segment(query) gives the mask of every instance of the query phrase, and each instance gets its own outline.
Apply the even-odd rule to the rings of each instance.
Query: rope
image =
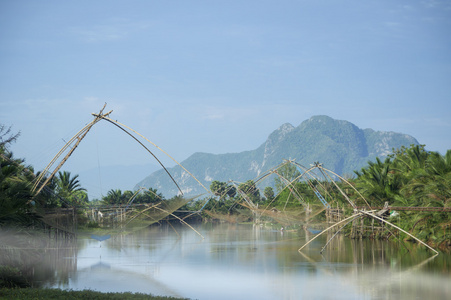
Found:
[[[95,128],[94,133],[95,131],[96,141],[97,156],[98,168],[99,181],[100,189],[100,194],[103,199],[103,194],[102,183],[101,176],[100,159],[99,150],[98,135],[97,128],[96,130]]]

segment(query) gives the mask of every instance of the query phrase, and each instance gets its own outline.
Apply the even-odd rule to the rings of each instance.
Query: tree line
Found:
[[[369,161],[368,165],[355,172],[355,176],[347,181],[367,199],[371,206],[382,206],[387,202],[390,206],[439,207],[449,207],[451,196],[451,149],[444,154],[425,150],[425,145],[412,145],[396,149],[384,159],[377,158],[374,162]],[[15,158],[9,147],[20,136],[11,132],[11,128],[0,124],[0,225],[13,223],[26,224],[38,218],[40,210],[59,207],[82,207],[95,204],[100,205],[116,205],[154,203],[165,200],[162,194],[151,188],[136,192],[131,191],[111,190],[100,199],[89,201],[86,189],[81,186],[77,176],[65,171],[59,172],[36,197],[32,192],[33,180],[39,173],[35,173],[33,167],[25,164],[24,159]],[[204,209],[227,214],[239,214],[243,208],[239,203],[251,202],[259,206],[269,206],[281,209],[298,207],[300,203],[319,203],[315,191],[315,186],[322,185],[327,187],[326,200],[344,205],[347,201],[338,190],[337,185],[346,192],[352,201],[359,205],[364,204],[357,193],[338,180],[335,185],[310,179],[293,180],[301,175],[294,165],[287,164],[278,170],[280,177],[276,177],[273,187],[267,186],[261,193],[252,179],[238,185],[230,182],[213,181],[210,186],[212,196],[198,201],[191,201],[181,209],[196,211]],[[450,240],[449,230],[451,225],[448,212],[430,212],[426,213],[406,212],[399,221],[400,225],[404,225],[419,233],[419,237],[439,243]],[[285,188],[287,181],[293,181],[289,188]],[[299,197],[292,197],[295,193]]]

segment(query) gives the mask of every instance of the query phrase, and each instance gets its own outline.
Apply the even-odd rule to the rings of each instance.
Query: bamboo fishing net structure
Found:
[[[306,168],[292,160],[285,160],[283,163],[265,173],[265,174],[253,180],[257,189],[262,184],[264,180],[271,176],[277,176],[284,185],[273,199],[265,204],[261,204],[252,200],[248,190],[242,187],[241,183],[230,180],[231,184],[229,188],[235,188],[239,196],[236,201],[236,204],[246,208],[245,213],[249,215],[258,223],[267,220],[271,220],[282,225],[301,225],[313,219],[330,206],[322,195],[324,194],[331,204],[335,201],[334,197],[330,195],[330,191],[336,188],[330,175],[326,175],[324,171],[320,165],[316,165],[309,168]],[[299,192],[295,185],[299,182],[304,182],[316,195],[320,199],[322,203],[318,203],[315,199],[306,199],[306,195]],[[294,166],[301,171],[295,178],[286,178],[281,169],[288,165]],[[209,211],[208,215],[213,216],[218,219],[229,220],[234,220],[239,219],[237,216],[231,217],[230,214],[225,214],[221,217],[220,213],[213,211]],[[274,202],[280,195],[288,190],[288,196],[283,206],[276,208]],[[352,207],[356,207],[343,192],[340,197],[346,200]],[[223,197],[228,193],[228,189],[219,195],[219,199]]]
[[[319,216],[323,210],[331,210],[331,205],[338,202],[345,203],[350,216],[338,221],[333,225],[320,232],[315,238],[327,231],[344,223],[338,231],[342,230],[347,224],[356,219],[369,218],[382,222],[410,236],[435,252],[436,251],[406,231],[385,220],[380,213],[371,210],[368,202],[350,182],[332,171],[325,168],[320,163],[316,162],[309,167],[305,167],[293,160],[285,160],[284,162],[253,181],[256,186],[251,188],[256,190],[263,180],[275,175],[284,186],[272,200],[264,206],[260,205],[249,195],[254,192],[233,181],[231,187],[235,188],[239,196],[236,201],[235,205],[240,205],[245,209],[235,209],[236,214],[224,213],[219,213],[213,209],[204,211],[210,217],[235,223],[251,220],[257,223],[270,219],[284,226],[301,225],[305,227],[311,225],[310,221]],[[207,191],[207,195],[212,193],[199,180],[178,162],[163,150],[135,130],[109,117],[112,111],[103,114],[106,104],[98,114],[93,114],[94,120],[80,130],[58,153],[41,173],[35,178],[32,190],[36,196],[44,190],[55,175],[72,154],[93,126],[100,121],[104,120],[114,125],[137,142],[150,154],[155,158],[179,190],[178,197],[145,205],[138,209],[130,206],[113,208],[115,211],[106,212],[105,220],[109,218],[116,222],[115,230],[126,228],[130,230],[142,228],[161,221],[169,216],[178,219],[183,223],[188,225],[184,220],[173,213],[195,198],[184,198],[181,188],[158,158],[141,140],[148,142],[168,156]],[[60,211],[43,217],[44,222],[57,230],[73,233],[77,230],[76,225],[71,228],[68,219],[74,218],[75,213],[65,215],[65,219],[60,216]],[[321,210],[317,206],[318,202],[314,203],[296,188],[297,182],[304,182],[323,207]],[[283,207],[275,208],[273,203],[282,193],[287,191],[289,195]],[[293,178],[285,175],[282,168],[288,166],[294,166],[297,171],[297,176]],[[288,201],[294,201],[299,204],[298,208],[288,207]],[[353,193],[354,197],[350,198],[345,190]],[[310,241],[298,250],[300,251],[311,242]],[[97,216],[105,214],[100,211]],[[357,207],[355,200],[359,202]],[[130,199],[130,204],[134,200]]]
[[[249,210],[244,210],[239,214],[228,214],[220,213],[209,210],[204,210],[204,213],[208,215],[211,218],[217,220],[224,221],[230,223],[239,223],[248,222],[252,220],[251,218],[251,214]]]
[[[257,223],[266,218],[272,219],[280,224],[285,226],[294,225],[302,225],[306,230],[311,225],[310,221],[325,210],[330,213],[331,205],[338,200],[343,203],[347,203],[347,209],[342,212],[343,216],[332,225],[320,230],[309,230],[317,235],[299,249],[299,252],[318,237],[332,229],[337,230],[321,250],[323,252],[331,240],[349,224],[357,220],[368,219],[376,220],[409,236],[432,251],[437,255],[437,251],[410,233],[386,220],[383,216],[389,209],[386,207],[379,211],[372,210],[368,202],[358,190],[347,180],[334,172],[323,167],[320,163],[316,162],[307,168],[299,164],[293,160],[286,160],[281,164],[255,180],[256,184],[275,173],[285,185],[272,201],[263,208],[259,207],[258,203],[254,203],[245,191],[240,190],[236,183],[235,186],[242,197],[239,204],[249,209]],[[306,199],[295,187],[295,183],[301,181],[305,182],[320,201],[324,207],[313,212],[310,206],[311,199]],[[289,196],[286,201],[291,197],[297,200],[301,209],[297,210],[291,208],[287,210],[286,205],[281,209],[277,209],[273,207],[272,202],[285,190],[289,190]],[[294,178],[287,178],[280,172],[281,168],[288,165],[294,165],[299,171],[299,175]],[[354,194],[353,201],[345,190]],[[349,212],[350,216],[344,216],[345,211]],[[359,201],[359,207],[355,202]],[[341,186],[337,183],[341,182]]]
[[[74,135],[55,156],[42,172],[36,176],[33,184],[32,191],[35,197],[48,188],[47,186],[68,159],[73,153],[83,139],[94,125],[100,121],[104,120],[112,124],[131,137],[134,141],[138,143],[157,161],[174,183],[179,191],[178,195],[169,200],[159,199],[159,203],[151,203],[138,206],[130,206],[134,198],[137,194],[146,188],[138,189],[135,193],[129,200],[126,206],[116,206],[89,208],[89,209],[67,205],[69,208],[61,209],[47,210],[45,213],[41,211],[42,217],[42,221],[51,228],[57,231],[75,234],[77,230],[75,210],[84,212],[86,217],[92,217],[98,221],[108,224],[116,232],[125,228],[129,231],[139,229],[161,221],[169,216],[180,218],[172,214],[178,209],[196,198],[197,197],[187,198],[183,197],[183,193],[179,186],[163,164],[157,157],[143,142],[148,142],[166,155],[181,167],[201,185],[208,193],[209,191],[205,186],[178,162],[166,152],[141,134],[133,129],[108,117],[112,112],[112,110],[104,114],[105,104],[98,114],[93,113],[94,119]],[[182,218],[180,222],[188,225]]]

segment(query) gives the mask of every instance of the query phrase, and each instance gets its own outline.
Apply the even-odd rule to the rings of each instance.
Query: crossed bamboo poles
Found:
[[[32,188],[32,192],[36,197],[60,169],[72,154],[86,135],[95,124],[101,120],[105,120],[111,123],[126,133],[137,142],[148,152],[153,156],[165,171],[177,187],[177,188],[182,196],[183,192],[177,183],[162,163],[153,152],[148,149],[145,145],[134,136],[131,132],[143,138],[165,154],[197,181],[208,193],[210,191],[192,174],[177,161],[162,149],[135,130],[113,119],[109,118],[109,116],[112,112],[112,110],[106,113],[102,113],[106,106],[106,102],[105,104],[98,114],[93,113],[94,119],[73,136],[53,158],[43,171],[36,178]],[[48,172],[51,168],[66,151],[69,147],[70,149],[53,171]],[[49,172],[50,174],[47,178],[46,176]]]
[[[299,252],[312,241],[329,230],[347,221],[349,221],[337,231],[340,232],[349,222],[357,218],[367,216],[385,223],[403,232],[428,248],[437,254],[436,250],[406,231],[376,215],[370,211],[360,210],[348,197],[332,178],[330,174],[338,178],[348,186],[353,189],[360,198],[364,201],[368,208],[370,208],[367,200],[361,195],[359,191],[344,178],[330,170],[327,169],[317,162],[308,169],[292,160],[286,161],[257,179],[256,184],[272,174],[276,174],[286,184],[285,188],[290,188],[290,193],[300,200],[301,204],[305,204],[305,202],[300,194],[293,188],[293,184],[305,176],[308,184],[312,189],[318,189],[311,183],[310,179],[316,180],[319,185],[326,194],[327,190],[313,173],[314,170],[319,170],[325,179],[333,184],[354,210],[354,214],[322,231],[298,250]],[[102,119],[111,123],[129,135],[152,155],[162,167],[177,187],[181,195],[183,195],[181,188],[158,158],[140,141],[133,135],[130,131],[141,137],[164,153],[199,183],[205,189],[208,194],[211,193],[198,179],[177,161],[162,149],[142,135],[128,126],[110,118],[111,111],[103,113],[106,103],[97,115],[93,113],[94,119],[84,127],[66,143],[64,147],[59,151],[43,171],[36,177],[35,182],[32,188],[33,195],[38,195],[59,170],[75,150],[83,139],[94,125]],[[294,164],[304,171],[299,176],[290,181],[286,178],[277,172],[279,168],[288,163]],[[254,213],[258,208],[246,194],[238,188],[237,190],[241,194],[247,205]],[[46,175],[50,169],[70,146],[70,149],[57,166],[47,178]],[[272,202],[259,214],[263,215]],[[321,251],[322,252],[329,243],[330,239]],[[336,236],[335,233],[332,238]]]
[[[208,193],[210,192],[198,179],[177,161],[166,152],[141,134],[128,126],[108,117],[112,112],[112,110],[104,114],[103,112],[106,106],[106,102],[98,114],[93,113],[94,119],[73,136],[53,158],[43,171],[34,179],[34,183],[32,188],[32,192],[34,196],[38,195],[52,179],[72,154],[86,135],[95,124],[101,120],[105,120],[113,124],[127,134],[137,142],[148,152],[153,156],[165,171],[177,187],[181,196],[184,193],[166,168],[153,152],[149,150],[146,146],[131,133],[132,132],[150,143],[165,154],[197,181]],[[127,224],[140,215],[145,215],[150,216],[146,212],[151,209],[159,210],[166,216],[170,215],[180,220],[180,222],[188,226],[204,239],[204,237],[190,225],[182,219],[175,215],[172,212],[159,207],[159,204],[151,206],[142,211],[129,220]],[[145,190],[152,191],[146,188],[139,188],[129,200],[127,206],[131,204],[140,191]],[[52,172],[49,171],[58,160],[69,148],[69,150]],[[46,177],[49,172],[51,174]]]
[[[319,233],[297,250],[300,252],[309,244],[314,240],[328,231],[344,223],[327,242],[320,252],[321,254],[334,237],[348,224],[358,218],[369,217],[384,223],[406,234],[435,253],[436,254],[440,253],[410,233],[375,214],[375,210],[372,210],[368,202],[358,190],[347,180],[334,172],[323,167],[322,164],[316,163],[309,168],[307,168],[297,163],[293,160],[285,160],[285,161],[273,169],[263,175],[255,181],[256,184],[271,175],[276,174],[286,185],[274,198],[259,215],[263,216],[276,198],[287,188],[290,190],[290,194],[296,197],[302,205],[306,204],[301,195],[296,190],[293,184],[304,178],[311,189],[318,191],[318,189],[312,184],[311,180],[316,180],[317,184],[321,187],[322,191],[332,198],[323,183],[319,180],[318,175],[313,171],[318,170],[322,175],[325,180],[332,183],[353,209],[353,215],[342,220],[325,229]],[[355,204],[340,187],[332,177],[331,174],[346,184],[346,186],[354,190],[360,199],[365,203],[368,210],[359,209]],[[290,181],[278,172],[278,170],[287,164],[292,164],[300,168],[303,172],[298,176]],[[245,203],[241,204],[257,214],[258,207],[252,202],[250,198],[246,196],[246,193],[238,189],[238,192],[242,195]],[[236,183],[232,184],[237,187]]]
[[[94,118],[94,120],[89,123],[73,136],[54,157],[51,161],[41,173],[36,177],[35,182],[32,188],[32,193],[37,196],[41,191],[54,176],[63,165],[78,146],[82,140],[87,134],[94,125],[101,120],[101,116],[108,116],[112,111],[107,112],[109,113],[102,114],[107,104],[105,104],[101,110],[98,116]],[[49,170],[55,163],[58,159],[70,146],[69,151],[57,166],[51,173],[48,177],[45,177]]]

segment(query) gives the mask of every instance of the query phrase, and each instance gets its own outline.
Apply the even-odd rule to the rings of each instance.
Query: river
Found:
[[[299,253],[298,248],[314,236],[306,231],[284,231],[252,225],[215,224],[200,224],[192,226],[195,230],[180,224],[180,226],[154,226],[126,235],[113,235],[102,242],[88,237],[78,238],[76,246],[46,251],[35,271],[51,269],[36,275],[36,284],[45,287],[79,290],[90,289],[105,292],[123,292],[127,291],[197,299],[407,299],[450,299],[451,289],[450,254],[441,253],[434,257],[432,252],[421,246],[409,244],[405,246],[397,242],[361,240],[353,240],[340,235],[334,238],[322,255],[318,253],[331,235],[318,238]]]

